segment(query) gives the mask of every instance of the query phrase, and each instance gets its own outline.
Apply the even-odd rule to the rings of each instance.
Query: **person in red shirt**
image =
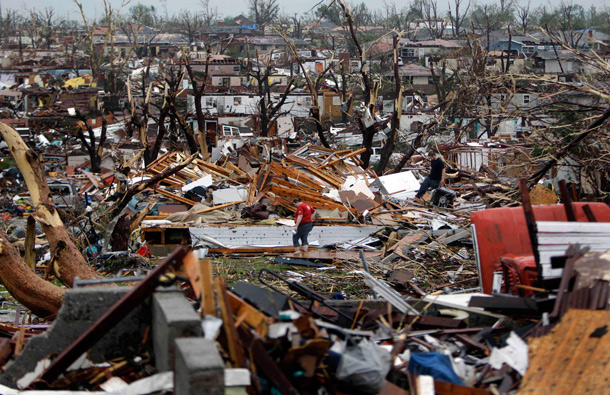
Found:
[[[300,198],[294,199],[294,203],[297,208],[295,215],[295,226],[293,232],[293,245],[296,253],[300,252],[300,249],[299,240],[305,253],[308,249],[308,236],[313,227],[313,221],[317,212],[311,206],[303,202]]]

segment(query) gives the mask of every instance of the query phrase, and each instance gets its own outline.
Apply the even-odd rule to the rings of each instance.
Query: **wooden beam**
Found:
[[[248,193],[246,200],[246,206],[248,207],[252,205],[257,191],[258,186],[258,182],[262,169],[259,169],[254,176],[249,186]]]
[[[228,300],[226,287],[223,281],[220,277],[215,277],[215,286],[221,313],[223,321],[223,325],[226,337],[229,354],[234,366],[242,368],[246,367],[244,351],[242,344],[236,329],[232,311],[228,310],[230,305]]]
[[[345,160],[356,156],[361,154],[366,151],[366,148],[361,148],[361,149],[351,152],[351,153],[339,158],[322,165],[317,168],[319,169],[323,169],[326,167],[328,167]]]
[[[207,258],[200,261],[199,265],[200,281],[200,289],[202,293],[201,300],[201,306],[205,314],[211,315],[215,316],[215,301],[213,289],[212,272],[212,259]]]
[[[192,206],[196,204],[196,202],[178,195],[167,191],[161,188],[158,188],[154,190],[154,192],[170,198],[185,204]]]
[[[234,163],[228,162],[225,165],[225,167],[231,170],[239,175],[243,175],[248,174],[242,170],[238,167],[233,164]]]
[[[196,214],[200,214],[210,212],[219,209],[231,206],[240,204],[245,202],[247,200],[239,200],[241,201],[231,202],[211,207],[197,211]]]
[[[265,337],[268,332],[268,318],[259,310],[246,302],[230,291],[227,292],[229,303],[234,314],[239,317],[243,317],[243,322],[255,330],[260,336]]]

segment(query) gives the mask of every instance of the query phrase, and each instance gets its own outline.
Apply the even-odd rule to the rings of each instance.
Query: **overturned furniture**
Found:
[[[471,217],[480,282],[484,292],[490,294],[494,289],[494,273],[504,273],[495,275],[499,283],[504,278],[505,288],[514,293],[534,285],[537,280],[546,279],[559,279],[562,273],[551,266],[552,257],[564,255],[569,244],[589,245],[593,250],[610,249],[610,207],[602,203],[571,203],[576,222],[567,222],[567,216],[564,205],[534,206],[532,210],[535,221],[532,225],[537,226],[534,235],[535,248],[533,248],[525,213],[522,207],[490,209],[472,213]],[[598,233],[604,229],[606,233],[591,238],[591,232]],[[588,222],[592,214],[597,222]],[[521,285],[526,287],[515,287]]]

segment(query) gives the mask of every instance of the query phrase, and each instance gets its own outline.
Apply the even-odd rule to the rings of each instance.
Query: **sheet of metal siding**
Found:
[[[203,235],[207,235],[228,246],[292,246],[292,227],[284,226],[241,226],[239,227],[190,227],[189,230],[192,238],[193,246],[197,244]],[[309,235],[308,240],[310,244],[331,245],[362,239],[374,233],[384,227],[378,226],[315,226]],[[204,245],[209,243],[203,242]]]

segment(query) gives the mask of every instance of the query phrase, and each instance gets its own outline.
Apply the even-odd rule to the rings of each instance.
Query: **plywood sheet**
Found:
[[[539,338],[532,339],[529,344],[530,365],[522,383],[519,394],[553,395],[562,394],[599,394],[608,393],[610,386],[610,331],[598,337],[591,335],[597,332],[605,332],[599,328],[610,325],[610,311],[576,310],[569,310],[561,321],[549,334]]]

